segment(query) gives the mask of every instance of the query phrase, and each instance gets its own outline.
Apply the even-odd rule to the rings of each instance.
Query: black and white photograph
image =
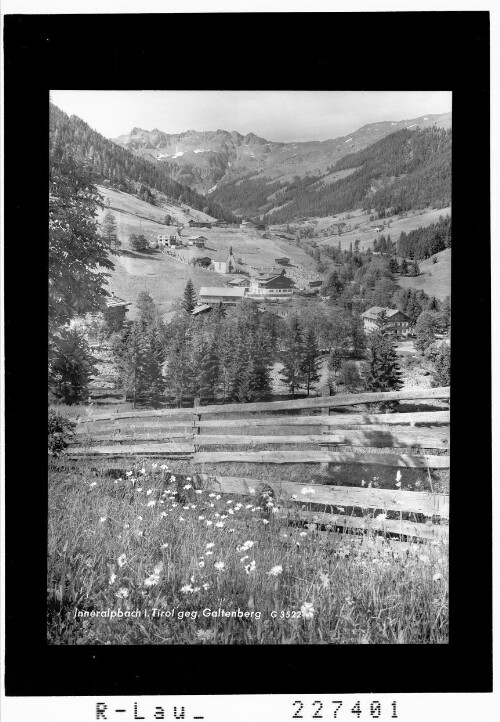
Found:
[[[0,407],[5,409],[5,479],[0,521],[3,557],[0,677],[5,688],[5,719],[98,720],[306,720],[490,718],[492,673],[491,261],[490,134],[490,130],[489,12],[483,12],[371,11],[306,12],[238,9],[153,9],[148,0],[139,8],[131,1],[115,12],[108,0],[89,0],[80,14],[47,0],[48,8],[4,15],[3,164],[4,378]]]
[[[50,92],[49,273],[49,470],[47,641],[59,645],[169,645],[448,644],[448,568],[452,222],[451,217],[452,99],[451,92],[359,91],[56,91]]]

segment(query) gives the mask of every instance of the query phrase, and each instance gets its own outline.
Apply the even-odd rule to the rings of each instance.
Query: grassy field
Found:
[[[187,224],[189,219],[211,218],[198,211],[187,212],[178,207],[167,204],[162,208],[153,206],[133,196],[110,189],[99,187],[117,222],[118,237],[122,244],[122,253],[114,257],[115,269],[110,276],[108,289],[124,300],[131,302],[129,317],[134,319],[136,298],[141,291],[148,291],[163,315],[169,312],[173,300],[181,296],[188,279],[192,280],[198,293],[202,286],[223,286],[231,277],[194,267],[188,263],[195,255],[199,256],[201,252],[189,247],[176,250],[177,257],[155,252],[135,252],[130,249],[129,238],[131,234],[142,234],[153,240],[158,234],[177,233],[177,229],[162,224],[167,212],[180,223]],[[181,232],[185,243],[190,235],[204,235],[207,239],[207,248],[201,254],[213,257],[218,250],[228,251],[232,248],[234,256],[241,259],[250,273],[257,268],[275,265],[275,258],[287,255],[291,260],[291,266],[286,272],[299,286],[316,277],[314,260],[301,249],[278,238],[266,240],[257,231],[234,228],[193,229],[187,227]],[[101,220],[108,207],[107,206],[100,213]]]
[[[435,265],[430,258],[419,262],[420,271],[420,275],[416,277],[397,277],[397,284],[403,288],[408,288],[423,289],[428,295],[433,296],[441,300],[451,294],[451,249],[447,249],[436,254],[438,260]]]
[[[381,523],[376,518],[373,532],[364,537],[319,531],[316,524],[294,527],[287,524],[285,503],[257,487],[253,497],[224,496],[204,489],[199,476],[172,474],[165,463],[136,460],[134,465],[120,471],[119,479],[93,471],[88,461],[75,468],[59,465],[51,469],[49,487],[48,579],[48,643],[68,645],[155,644],[369,644],[448,643],[448,551],[445,543],[422,545],[392,542],[375,532]]]
[[[376,233],[371,227],[384,224],[384,220],[392,220],[390,227],[383,230],[383,235],[390,235],[393,241],[397,240],[402,231],[408,232],[417,228],[426,226],[438,221],[439,217],[451,214],[451,207],[439,209],[429,209],[421,211],[410,211],[406,217],[400,218],[384,219],[380,221],[370,221],[370,215],[362,213],[360,209],[350,212],[351,218],[347,219],[347,212],[325,218],[319,218],[315,228],[320,231],[333,223],[342,221],[352,226],[359,224],[359,229],[343,233],[340,237],[336,235],[325,239],[318,238],[319,245],[332,245],[337,246],[340,239],[341,249],[348,249],[350,244],[359,238],[360,242],[360,250],[366,250],[380,234]],[[308,226],[308,221],[303,224]]]

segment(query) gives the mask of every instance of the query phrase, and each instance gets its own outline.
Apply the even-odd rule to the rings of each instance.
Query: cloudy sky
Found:
[[[451,92],[325,91],[90,91],[53,90],[50,94],[51,99],[57,106],[70,115],[75,114],[109,139],[128,132],[134,127],[150,130],[157,128],[167,133],[180,133],[189,129],[200,131],[223,129],[244,134],[252,132],[269,140],[286,142],[329,139],[345,135],[368,123],[405,120],[425,115],[451,111]]]

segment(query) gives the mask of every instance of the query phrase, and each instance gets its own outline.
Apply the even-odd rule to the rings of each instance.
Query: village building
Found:
[[[214,271],[223,274],[233,273],[237,271],[238,265],[232,251],[232,247],[230,247],[229,252],[222,250],[217,252],[212,261]]]
[[[209,304],[204,303],[206,304],[197,304],[193,310],[191,315],[195,316],[199,315],[212,311],[212,306]]]
[[[112,292],[112,295],[103,299],[100,303],[102,315],[110,331],[116,332],[122,330],[126,318],[126,314],[131,303],[119,298]]]
[[[293,293],[294,283],[291,279],[287,277],[284,269],[279,273],[261,274],[251,279],[249,293],[250,296],[264,299],[290,299]]]
[[[240,224],[240,228],[244,230],[255,229],[256,227],[254,223],[250,221],[242,221]]]
[[[374,306],[360,315],[363,320],[364,330],[368,333],[378,331],[399,337],[399,336],[406,337],[412,333],[412,323],[410,318],[400,310]]]
[[[212,223],[207,221],[199,221],[189,220],[188,224],[190,227],[211,229],[212,227]]]
[[[215,305],[221,303],[224,305],[230,305],[234,306],[244,298],[246,293],[246,288],[214,287],[201,287],[199,294],[199,301],[203,304]]]
[[[203,257],[198,257],[193,259],[193,265],[195,265],[200,266],[204,268],[208,268],[210,267],[212,263],[212,259],[210,257],[206,256],[201,256]]]
[[[159,234],[157,237],[157,242],[159,247],[175,247],[183,244],[180,240],[176,235],[172,234]]]
[[[317,288],[323,285],[323,281],[321,280],[312,280],[314,281],[310,281],[308,285],[309,285],[310,288]]]
[[[227,285],[231,287],[244,287],[249,288],[250,284],[250,279],[247,277],[244,277],[240,278],[235,278],[230,280]]]
[[[188,244],[189,246],[193,246],[193,245],[199,248],[204,248],[207,240],[206,237],[200,235],[196,235],[194,236],[190,236],[188,239]]]
[[[277,258],[275,259],[275,263],[284,266],[289,264],[291,259],[287,257],[280,257],[282,258]]]

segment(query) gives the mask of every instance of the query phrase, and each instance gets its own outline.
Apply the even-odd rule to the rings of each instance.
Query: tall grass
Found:
[[[147,461],[117,479],[94,474],[88,465],[76,470],[59,468],[51,470],[49,490],[48,583],[48,642],[52,644],[179,644],[448,643],[448,545],[437,541],[427,545],[393,542],[374,533],[364,537],[320,531],[315,524],[308,528],[288,526],[282,516],[281,502],[256,490],[253,496],[226,495],[204,489],[194,489],[195,480],[170,473],[165,464]],[[211,616],[220,609],[248,616]],[[109,610],[118,616],[99,616]]]

